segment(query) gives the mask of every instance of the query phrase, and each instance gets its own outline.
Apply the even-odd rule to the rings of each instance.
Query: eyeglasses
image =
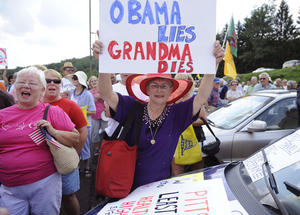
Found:
[[[20,86],[21,87],[25,87],[23,86],[27,85],[32,88],[37,87],[40,85],[38,83],[30,82],[19,81],[15,83],[17,84],[16,85]]]
[[[154,89],[156,90],[160,88],[162,90],[166,90],[170,88],[170,86],[166,84],[158,85],[160,84],[157,84],[153,83],[149,85],[151,89],[155,90]]]
[[[74,81],[79,79],[78,78],[76,75],[75,75],[74,74],[72,78]]]
[[[260,80],[266,80],[266,78],[260,78]]]
[[[57,79],[46,79],[47,84],[50,84],[52,82],[55,84],[60,84],[61,82],[61,80]]]
[[[74,69],[72,68],[66,68],[63,70],[67,71],[74,72]]]

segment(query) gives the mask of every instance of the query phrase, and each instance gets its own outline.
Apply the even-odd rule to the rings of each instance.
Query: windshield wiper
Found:
[[[207,118],[208,123],[213,126],[216,127],[214,122],[211,120]]]
[[[264,177],[265,183],[270,193],[279,209],[283,215],[290,215],[285,207],[277,197],[276,194],[278,194],[278,189],[276,181],[274,175],[272,174],[270,166],[265,152],[263,148],[262,150],[263,158],[264,158],[264,162],[262,165],[262,170]],[[264,170],[264,165],[269,178],[269,183],[268,183],[266,174]]]
[[[296,186],[286,181],[284,181],[284,183],[286,186],[287,190],[288,190],[292,193],[298,197],[296,198],[300,198],[300,188],[299,188]]]

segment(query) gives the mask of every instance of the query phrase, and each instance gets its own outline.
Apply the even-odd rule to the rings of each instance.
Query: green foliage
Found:
[[[266,71],[270,76],[273,81],[277,78],[281,78],[283,81],[283,79],[290,80],[300,81],[300,66],[295,66],[297,67],[292,67],[280,69],[276,69],[271,71]],[[258,73],[253,73],[241,74],[237,76],[242,80],[240,81],[242,81],[246,82],[251,79],[252,76],[256,76],[258,77],[262,72]]]

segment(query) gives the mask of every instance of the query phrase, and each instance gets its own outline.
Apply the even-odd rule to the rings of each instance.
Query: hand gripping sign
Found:
[[[2,65],[6,66],[7,64],[7,58],[6,49],[4,48],[0,48],[0,65]]]
[[[103,73],[169,73],[173,74],[180,73],[215,73],[215,59],[212,54],[216,31],[216,0],[150,0],[100,0],[100,39],[104,44],[105,49],[99,60],[99,70]]]

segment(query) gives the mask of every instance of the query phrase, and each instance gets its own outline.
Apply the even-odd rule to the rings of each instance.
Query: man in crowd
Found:
[[[251,78],[251,82],[250,87],[249,85],[245,93],[246,94],[252,94],[250,93],[254,92],[254,88],[256,85],[258,81],[257,82],[257,77],[256,76],[252,76]]]
[[[72,82],[72,77],[75,72],[76,72],[76,68],[72,65],[72,62],[65,62],[63,68],[62,66],[61,70],[64,75],[64,76],[61,81],[62,81],[61,86],[61,96],[67,98],[70,91],[76,88],[75,87]]]
[[[256,86],[255,86],[253,91],[255,92],[258,91],[266,89],[272,89],[276,87],[273,84],[269,83],[270,77],[268,73],[264,72],[259,75],[260,84],[259,82]]]
[[[219,78],[215,78],[214,77],[213,88],[208,99],[208,112],[212,112],[216,109],[221,106],[221,103],[219,93],[219,86],[220,82]]]

